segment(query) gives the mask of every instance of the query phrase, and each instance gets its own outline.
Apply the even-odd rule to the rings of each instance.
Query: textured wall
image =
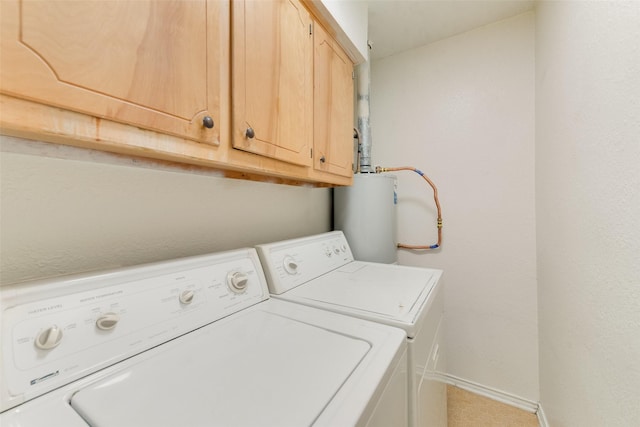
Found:
[[[211,173],[164,166],[156,162],[134,159],[97,152],[0,136],[2,147],[0,154],[1,202],[0,219],[0,267],[2,284],[31,279],[154,261],[230,249],[330,230],[331,194],[329,189],[317,189],[226,179]]]
[[[398,252],[400,264],[440,267],[445,270],[445,316],[449,374],[535,402],[538,398],[538,368],[535,241],[534,124],[534,14],[527,13],[522,15],[377,61],[372,64],[371,102],[374,164],[386,166],[412,165],[427,173],[439,187],[444,219],[443,248],[435,253]],[[398,173],[398,238],[403,243],[431,244],[436,242],[435,216],[431,190],[416,173]]]
[[[640,420],[640,2],[542,2],[538,4],[536,34],[536,115],[536,183],[537,193],[541,403],[550,425],[556,427],[569,426],[639,426]]]

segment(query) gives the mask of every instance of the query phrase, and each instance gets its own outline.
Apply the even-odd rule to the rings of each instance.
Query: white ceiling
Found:
[[[535,0],[369,0],[369,40],[372,46],[370,53],[371,59],[378,59],[467,31],[497,21],[525,12],[533,8]]]

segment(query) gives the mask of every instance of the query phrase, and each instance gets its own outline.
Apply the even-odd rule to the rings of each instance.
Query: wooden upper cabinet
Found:
[[[55,0],[0,0],[0,133],[8,135],[222,169],[231,176],[275,178],[321,185],[347,185],[351,183],[353,108],[352,62],[322,25],[309,0],[123,0],[101,1]]]
[[[215,0],[177,1],[134,0],[128,1],[36,1],[2,0],[2,62],[0,81],[0,92],[16,97],[95,116],[209,144],[220,144],[221,84],[229,84],[221,78],[221,57],[228,41],[228,24],[220,15],[225,13],[221,2]]]
[[[347,177],[352,177],[354,144],[353,139],[354,118],[353,103],[354,92],[353,79],[353,64],[342,49],[326,31],[320,25],[316,25],[314,37],[314,169]]]
[[[313,137],[313,40],[311,15],[298,0],[238,0],[232,2],[232,147],[299,165],[312,166],[311,152]]]

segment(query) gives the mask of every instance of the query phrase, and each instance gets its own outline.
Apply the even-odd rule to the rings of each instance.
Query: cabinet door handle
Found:
[[[252,139],[255,137],[255,133],[253,129],[250,127],[249,126],[246,130],[245,134],[247,138]]]
[[[321,163],[325,163],[326,159],[325,156],[323,156],[319,159]]]
[[[205,116],[203,119],[203,126],[209,129],[213,128],[214,126],[214,122],[211,116]]]

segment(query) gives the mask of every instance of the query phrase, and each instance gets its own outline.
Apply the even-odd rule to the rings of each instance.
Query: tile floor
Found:
[[[472,393],[454,386],[447,386],[447,405],[448,427],[539,427],[536,415],[500,402]]]

